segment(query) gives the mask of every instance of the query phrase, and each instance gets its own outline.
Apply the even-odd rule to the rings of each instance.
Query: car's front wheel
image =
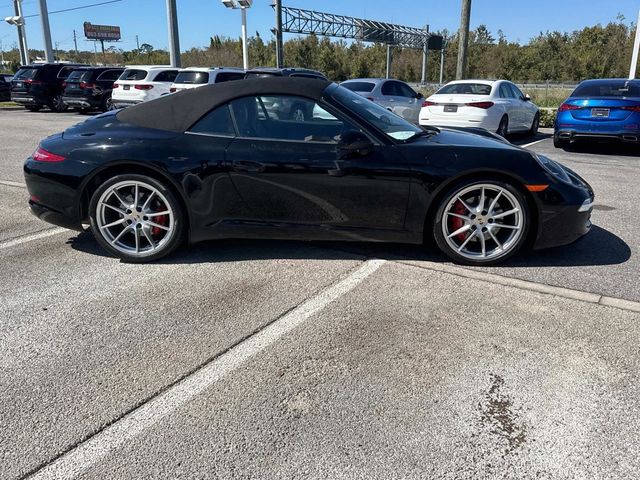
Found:
[[[130,174],[116,176],[104,182],[93,194],[89,205],[91,229],[98,242],[111,254],[125,261],[138,263],[152,261],[165,256],[179,246],[182,241],[185,228],[185,215],[178,200],[171,190],[156,179],[143,175]]]
[[[527,236],[530,220],[529,208],[525,197],[517,188],[506,182],[490,179],[462,182],[447,192],[439,205],[433,225],[433,235],[439,248],[455,262],[468,265],[492,265],[504,260],[516,253],[523,245]]]
[[[64,102],[62,98],[62,95],[55,95],[51,100],[50,104],[49,105],[50,109],[55,112],[61,112],[66,111],[68,107]]]

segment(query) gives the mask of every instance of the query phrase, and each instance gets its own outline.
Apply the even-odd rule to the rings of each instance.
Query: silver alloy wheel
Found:
[[[57,111],[61,111],[64,109],[65,105],[61,95],[57,95],[53,97],[53,102],[54,110]]]
[[[110,97],[106,99],[105,103],[106,111],[111,111],[115,109],[112,98]]]
[[[441,222],[443,235],[448,246],[459,255],[471,260],[492,260],[508,254],[518,243],[525,231],[525,215],[520,201],[507,189],[491,183],[483,183],[467,187],[453,194],[447,202],[443,211],[443,217]]]
[[[103,238],[117,250],[127,255],[142,257],[154,254],[163,248],[171,239],[175,233],[175,222],[174,213],[166,197],[156,188],[146,183],[138,181],[122,181],[111,186],[100,196],[96,208],[96,220],[99,231]]]

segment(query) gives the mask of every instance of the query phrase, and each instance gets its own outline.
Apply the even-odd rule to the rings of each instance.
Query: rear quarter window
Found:
[[[147,76],[148,72],[146,70],[136,69],[125,69],[121,75],[120,74],[119,80],[128,81],[135,81],[144,80]]]

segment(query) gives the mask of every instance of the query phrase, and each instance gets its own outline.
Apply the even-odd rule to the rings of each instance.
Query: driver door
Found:
[[[340,146],[341,137],[346,133],[360,132],[360,136],[369,134],[334,110],[303,97],[269,95],[246,97],[232,101],[230,105],[238,135],[227,148],[226,159],[230,163],[232,180],[250,209],[250,221],[264,226],[285,224],[306,227],[305,231],[316,231],[316,238],[327,238],[327,231],[362,239],[379,238],[382,231],[403,230],[410,185],[410,171],[404,159],[393,146],[376,143],[366,155],[345,155]],[[298,119],[278,115],[278,109],[270,109],[269,105],[300,104],[306,114]],[[287,236],[296,230],[287,228]]]

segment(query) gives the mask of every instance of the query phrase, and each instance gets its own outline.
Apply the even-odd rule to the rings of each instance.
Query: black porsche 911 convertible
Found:
[[[549,159],[510,144],[502,138],[480,129],[471,132],[452,129],[418,128],[371,101],[331,82],[299,78],[265,78],[224,83],[188,90],[120,111],[100,115],[43,140],[24,166],[32,213],[50,223],[80,230],[88,224],[99,243],[111,254],[131,262],[151,261],[167,255],[183,243],[222,238],[254,238],[401,242],[418,244],[430,240],[457,263],[489,265],[504,260],[526,245],[539,248],[569,244],[588,232],[594,195],[589,185],[573,171]]]

